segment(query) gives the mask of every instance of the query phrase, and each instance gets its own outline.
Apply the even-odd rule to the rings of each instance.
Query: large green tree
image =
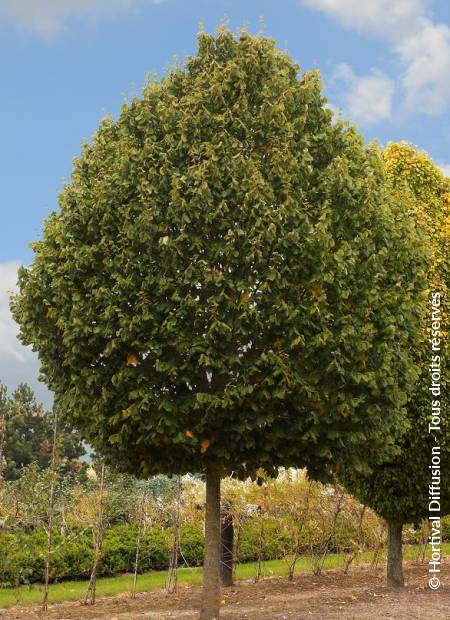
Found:
[[[434,529],[438,531],[439,515],[443,515],[450,510],[450,477],[443,474],[448,470],[450,451],[450,429],[448,407],[449,374],[448,369],[449,358],[447,338],[449,330],[450,292],[450,182],[432,162],[428,155],[405,143],[392,143],[383,151],[384,163],[393,194],[407,205],[411,218],[424,233],[432,260],[428,273],[429,291],[429,302],[424,310],[421,332],[414,346],[414,358],[420,372],[414,388],[409,392],[407,406],[409,429],[397,442],[398,453],[380,464],[369,462],[372,470],[370,475],[364,475],[350,467],[344,469],[341,479],[352,493],[386,519],[388,528],[388,548],[387,579],[390,586],[402,586],[404,582],[402,566],[402,530],[405,523],[418,522],[425,518],[435,517]],[[434,483],[436,494],[431,498],[429,485]],[[431,390],[433,381],[441,386]],[[440,498],[436,493],[440,485]],[[439,341],[438,349],[432,346]]]
[[[403,400],[414,375],[407,348],[415,334],[419,312],[415,300],[423,289],[420,243],[401,208],[391,204],[384,188],[384,174],[377,150],[367,148],[355,130],[334,119],[323,98],[318,72],[299,73],[299,67],[269,39],[242,33],[238,38],[223,28],[215,36],[200,34],[198,53],[162,80],[147,83],[141,96],[124,105],[118,120],[104,119],[91,144],[86,144],[60,197],[60,210],[48,218],[42,241],[35,243],[33,265],[20,271],[19,292],[11,304],[22,338],[39,352],[43,375],[61,407],[93,446],[118,467],[144,477],[157,473],[206,472],[207,486],[205,572],[201,619],[219,617],[220,477],[233,471],[245,476],[262,467],[269,471],[280,465],[308,465],[313,469],[352,457],[353,466],[363,468],[369,444],[380,457],[403,423]]]
[[[0,383],[0,472],[6,480],[13,480],[18,478],[23,467],[35,463],[42,469],[49,467],[51,456],[51,448],[53,432],[53,416],[39,403],[30,387],[24,383],[19,384],[9,397],[5,386]],[[59,429],[58,446],[61,457],[61,466],[66,469],[85,452],[79,435],[65,421]]]

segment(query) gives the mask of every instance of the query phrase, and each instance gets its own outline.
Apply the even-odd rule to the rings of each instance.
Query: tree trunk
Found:
[[[387,584],[391,587],[404,587],[404,582],[402,560],[402,533],[403,523],[390,520],[387,520],[388,532],[388,547],[387,570]]]
[[[261,506],[259,506],[258,511],[260,522],[259,534],[258,547],[258,554],[256,567],[255,582],[258,582],[261,576],[262,568],[262,560],[264,540],[264,520]]]
[[[178,476],[177,481],[176,507],[173,516],[173,527],[174,527],[172,548],[169,563],[169,569],[166,584],[166,590],[168,594],[173,594],[177,592],[178,561],[180,546],[180,512],[182,488],[181,476]]]
[[[221,558],[220,571],[221,585],[227,587],[233,586],[233,549],[234,537],[233,516],[228,506],[223,512],[221,523]]]
[[[142,494],[140,507],[138,527],[136,543],[136,550],[134,568],[134,572],[132,594],[132,598],[136,598],[137,588],[137,583],[139,567],[139,561],[141,541],[142,531],[144,523],[146,494],[147,489],[145,488]]]
[[[205,532],[205,548],[203,570],[203,587],[200,620],[219,620],[220,598],[220,474],[219,469],[208,465],[206,473],[206,509]]]
[[[53,437],[51,459],[51,479],[49,495],[49,509],[48,520],[47,543],[47,548],[44,578],[44,594],[42,606],[42,609],[45,613],[48,609],[49,582],[53,536],[53,528],[55,497],[55,480],[56,470],[55,472],[56,456],[57,430],[57,414],[55,409],[53,428]]]
[[[1,419],[0,417],[0,479],[1,479],[3,475],[4,461],[4,457],[3,455],[4,451],[4,447],[6,435],[6,420],[4,416],[3,415]]]
[[[103,461],[102,463],[99,492],[99,502],[97,520],[95,531],[94,558],[89,584],[84,603],[86,605],[94,605],[96,598],[96,589],[97,575],[102,549],[104,532],[103,513],[103,493],[104,491],[105,465]]]

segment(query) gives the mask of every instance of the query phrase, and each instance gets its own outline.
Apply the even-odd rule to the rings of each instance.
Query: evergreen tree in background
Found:
[[[9,397],[6,388],[0,383],[0,422],[1,426],[0,443],[0,449],[3,477],[7,480],[14,480],[19,477],[21,468],[36,462],[41,469],[49,467],[51,457],[51,447],[53,431],[53,418],[51,412],[46,412],[43,406],[38,403],[32,390],[27,384],[21,383]],[[64,468],[70,468],[85,452],[79,435],[70,428],[66,421],[61,427],[58,439],[58,447]]]

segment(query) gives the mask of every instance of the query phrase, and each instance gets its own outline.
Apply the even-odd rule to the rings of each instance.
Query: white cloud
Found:
[[[26,349],[20,345],[16,338],[17,328],[10,314],[9,305],[9,294],[16,289],[17,271],[20,265],[16,262],[8,262],[4,263],[0,263],[0,360],[4,361],[13,359],[21,362],[25,362]]]
[[[450,177],[450,164],[440,163],[438,166],[444,174],[445,175],[449,177]]]
[[[66,22],[70,17],[96,17],[104,15],[112,15],[129,10],[141,4],[157,4],[162,0],[0,0],[0,15],[12,20],[20,26],[33,31],[46,38],[56,35],[63,29]]]
[[[392,99],[394,94],[394,81],[382,72],[374,68],[368,75],[360,77],[355,74],[347,64],[340,64],[335,74],[335,79],[343,81],[346,86],[346,93],[344,97],[346,109],[352,118],[368,123],[371,123],[391,118]]]
[[[18,326],[13,320],[9,308],[9,296],[16,288],[17,270],[21,263],[15,261],[0,263],[0,381],[6,385],[11,391],[21,382],[26,382],[32,387],[39,399],[49,406],[51,402],[51,395],[42,384],[37,381],[39,365],[37,355],[28,347],[23,346],[17,338]]]
[[[403,83],[406,95],[406,105],[411,109],[417,106],[420,110],[433,114],[437,114],[443,111],[450,103],[450,28],[443,24],[433,24],[425,19],[422,26],[414,36],[406,38],[397,45],[396,49],[403,61],[405,68]]]
[[[328,101],[325,105],[332,113],[333,115],[332,122],[335,123],[343,116],[343,110],[337,106],[336,106],[329,102]]]
[[[314,9],[320,10],[328,14],[346,27],[366,33],[370,32],[378,36],[403,37],[412,33],[418,20],[422,18],[425,8],[425,2],[421,0],[303,0],[303,3]]]
[[[326,13],[347,28],[388,41],[391,49],[398,57],[403,70],[401,80],[406,108],[410,112],[422,112],[428,114],[437,114],[443,112],[450,104],[450,29],[446,24],[434,22],[427,10],[429,0],[302,0],[303,4]]]

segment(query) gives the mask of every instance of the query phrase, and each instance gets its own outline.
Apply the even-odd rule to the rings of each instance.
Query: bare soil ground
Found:
[[[237,586],[224,590],[221,617],[225,620],[381,620],[444,620],[450,617],[450,567],[448,561],[443,567],[442,580],[446,583],[435,593],[428,588],[427,565],[417,565],[410,563],[406,568],[406,587],[400,591],[387,588],[384,584],[384,570],[365,567],[356,567],[346,576],[339,570],[329,571],[317,578],[309,574],[301,574],[292,582],[277,578],[269,578],[256,583],[250,581],[240,582]],[[50,606],[45,618],[53,620],[174,620],[196,620],[198,613],[201,588],[192,586],[181,586],[177,595],[167,595],[161,591],[140,594],[134,601],[127,596],[99,599],[94,607],[86,607],[78,603],[64,603]],[[0,620],[35,620],[43,618],[38,608],[29,607],[17,607],[12,609],[0,611]]]

